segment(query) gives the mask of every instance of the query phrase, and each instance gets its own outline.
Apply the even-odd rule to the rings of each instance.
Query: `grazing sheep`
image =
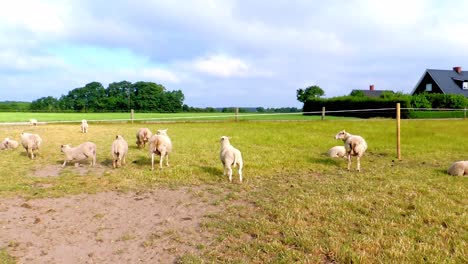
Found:
[[[83,133],[87,133],[88,131],[88,125],[87,120],[83,119],[81,123],[81,132]]]
[[[38,125],[38,123],[37,119],[30,119],[29,122],[31,125],[36,126]]]
[[[458,162],[454,162],[448,169],[448,174],[455,176],[463,176],[468,174],[468,161],[456,161]]]
[[[85,142],[76,147],[72,147],[69,145],[61,145],[61,150],[65,155],[65,159],[63,164],[62,167],[65,167],[68,161],[76,161],[75,166],[78,166],[80,161],[86,160],[87,159],[91,157],[92,161],[91,166],[94,166],[96,162],[96,147],[95,143],[91,142]]]
[[[243,162],[241,152],[230,144],[229,138],[226,136],[222,136],[220,140],[221,140],[221,145],[220,158],[222,163],[224,167],[223,174],[225,177],[227,171],[230,183],[231,181],[232,183],[232,171],[231,166],[235,166],[237,165],[239,166],[238,170],[240,183],[241,181],[242,183],[242,176]]]
[[[160,167],[162,170],[162,165],[164,157],[166,156],[166,166],[169,166],[169,154],[171,153],[172,149],[172,144],[171,140],[167,134],[167,129],[163,129],[165,130],[157,130],[157,133],[150,138],[149,143],[149,151],[151,155],[151,160],[152,170],[154,170],[154,154],[159,155],[161,156],[160,161]]]
[[[113,159],[113,168],[115,168],[121,166],[126,163],[125,157],[126,157],[128,150],[128,144],[125,140],[122,135],[117,135],[115,140],[113,141],[111,150]]]
[[[5,138],[0,144],[0,150],[9,149],[16,149],[19,145],[20,144],[16,141],[9,138]]]
[[[41,137],[37,134],[32,134],[24,132],[21,135],[21,143],[27,152],[27,156],[31,159],[34,159],[34,151],[38,151],[42,141]]]
[[[327,151],[327,155],[330,157],[335,158],[341,158],[346,156],[346,150],[344,146],[334,146]]]
[[[136,138],[136,143],[138,148],[144,148],[146,143],[147,143],[152,136],[152,132],[147,128],[141,128],[137,131]]]
[[[357,170],[360,171],[360,159],[363,155],[365,152],[367,148],[367,144],[365,140],[360,136],[356,135],[352,135],[344,130],[343,130],[336,134],[335,139],[341,139],[344,141],[348,163],[348,170],[352,169],[351,168],[351,156],[356,156],[357,158]]]

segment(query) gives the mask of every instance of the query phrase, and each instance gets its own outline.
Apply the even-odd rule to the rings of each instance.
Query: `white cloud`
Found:
[[[240,59],[231,57],[224,55],[215,55],[204,58],[198,59],[194,62],[194,66],[196,70],[204,73],[220,77],[226,77],[224,78],[235,77],[242,77],[248,75],[250,67],[245,62]]]
[[[180,78],[173,72],[165,69],[155,68],[146,68],[141,70],[141,74],[137,74],[146,79],[154,80],[159,82],[166,83],[164,82],[174,83],[178,83],[180,82]]]

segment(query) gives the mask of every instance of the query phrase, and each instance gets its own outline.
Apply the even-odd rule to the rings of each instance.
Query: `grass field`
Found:
[[[181,259],[187,262],[266,263],[318,262],[409,263],[468,263],[468,178],[448,176],[446,170],[454,160],[468,160],[466,137],[468,133],[468,121],[459,120],[445,121],[402,120],[402,161],[395,160],[396,153],[395,124],[393,120],[370,120],[364,121],[335,120],[303,122],[235,122],[146,124],[152,130],[166,128],[174,143],[174,152],[171,158],[171,167],[151,172],[148,151],[135,149],[134,135],[140,124],[120,123],[90,124],[90,134],[80,134],[78,124],[59,124],[32,126],[1,126],[0,138],[11,137],[18,140],[22,131],[39,133],[44,141],[38,159],[29,161],[23,149],[0,152],[0,167],[9,169],[2,171],[0,178],[0,198],[21,195],[29,198],[54,197],[86,192],[91,193],[112,190],[142,190],[159,187],[203,186],[205,191],[220,197],[212,203],[223,208],[223,213],[210,216],[204,225],[205,230],[216,233],[216,242],[205,247],[201,256],[187,256]],[[74,175],[72,166],[66,168],[59,177],[35,177],[33,172],[51,164],[58,165],[64,161],[59,146],[68,143],[75,145],[91,139],[98,145],[98,160],[106,172],[84,176]],[[342,144],[332,138],[341,129],[366,137],[369,147],[361,162],[362,172],[347,171],[345,159],[328,159],[324,154],[329,147]],[[218,157],[219,139],[223,135],[232,136],[231,143],[242,151],[245,163],[243,184],[229,184],[222,174],[222,168]],[[127,165],[117,170],[111,169],[110,147],[116,133],[122,134],[131,145]],[[0,251],[0,261],[9,257]],[[93,118],[76,115],[76,120]]]

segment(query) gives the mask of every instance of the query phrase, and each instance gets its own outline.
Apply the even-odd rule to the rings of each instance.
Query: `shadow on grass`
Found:
[[[328,157],[324,158],[309,158],[309,162],[318,164],[331,165],[338,167],[341,166],[342,162],[346,160],[345,159],[339,158],[331,158]]]
[[[216,176],[222,176],[223,174],[223,170],[220,169],[216,167],[204,166],[199,166],[202,170],[203,171],[211,175]]]

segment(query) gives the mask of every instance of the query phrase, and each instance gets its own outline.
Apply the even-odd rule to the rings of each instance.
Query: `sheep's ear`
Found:
[[[118,139],[119,135],[118,136],[117,134],[115,138]]]

